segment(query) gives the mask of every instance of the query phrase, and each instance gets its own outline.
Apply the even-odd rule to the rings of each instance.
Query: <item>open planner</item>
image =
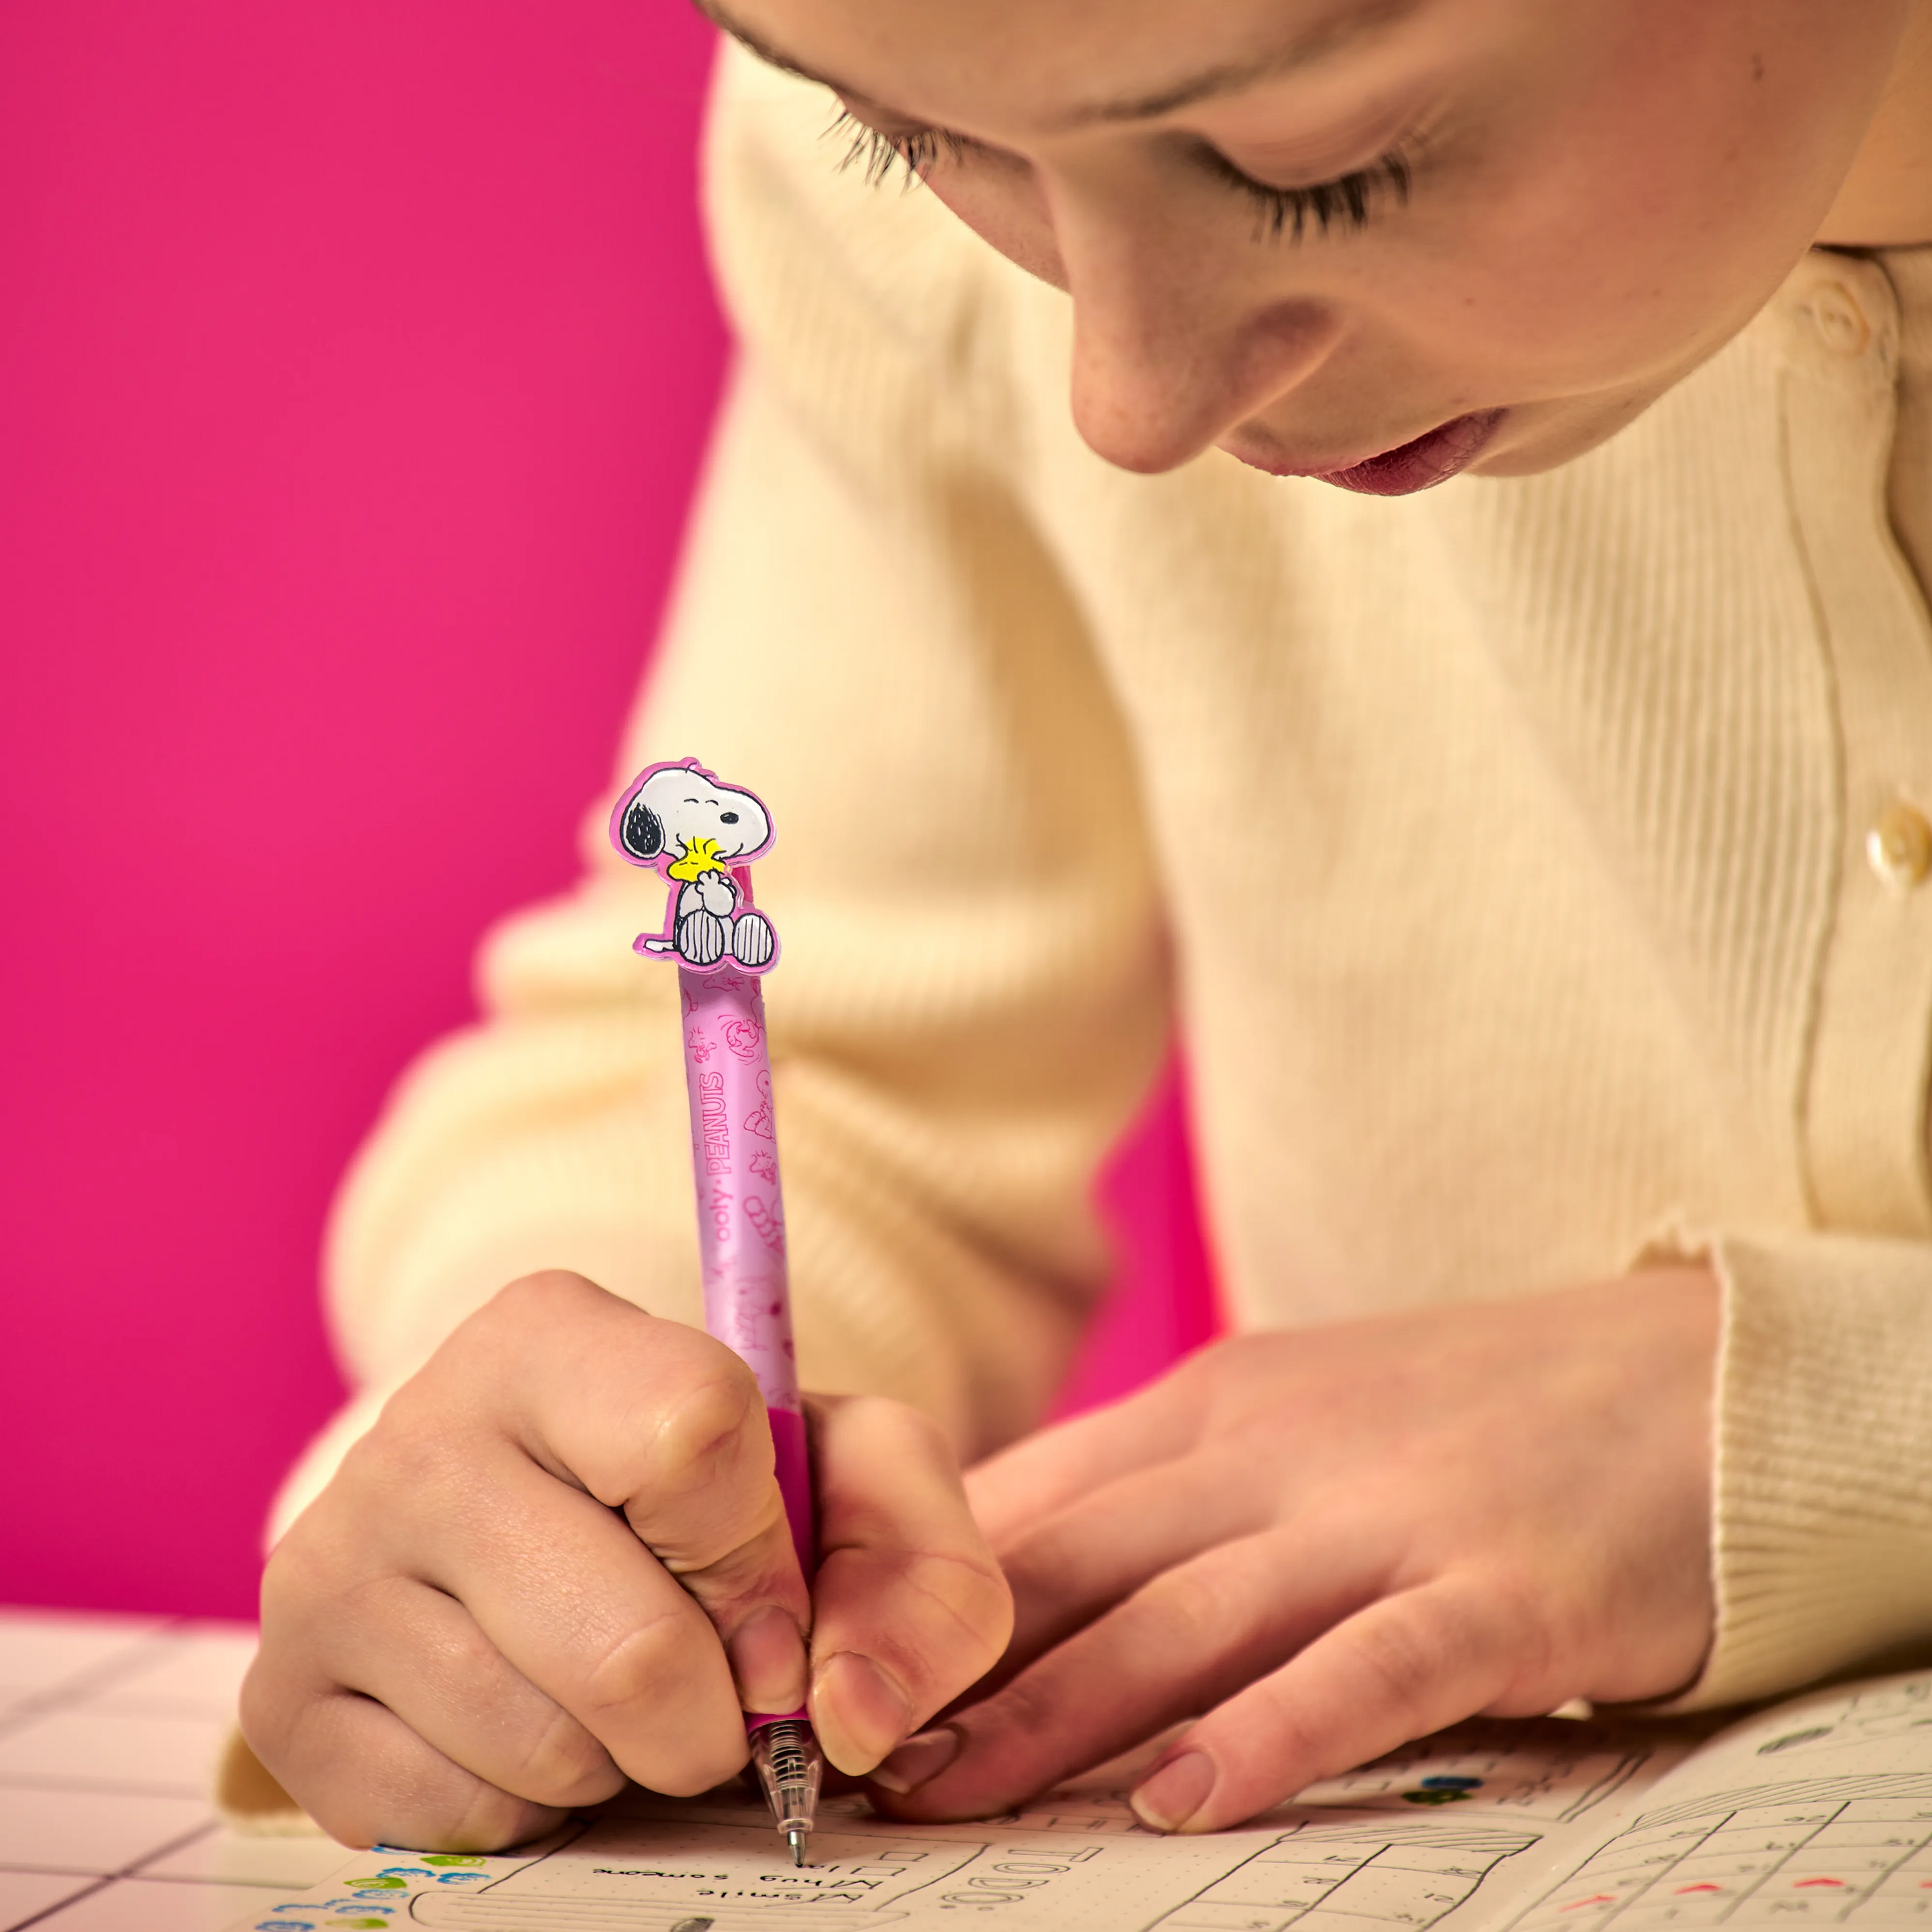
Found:
[[[1246,1828],[1208,1836],[1166,1838],[1145,1832],[1105,1779],[1055,1790],[1026,1809],[990,1821],[946,1826],[902,1825],[876,1816],[857,1796],[828,1802],[805,1870],[794,1871],[755,1794],[735,1787],[687,1801],[632,1795],[538,1844],[502,1856],[420,1856],[384,1849],[356,1858],[328,1883],[246,1919],[236,1932],[324,1932],[421,1924],[457,1932],[1654,1932],[1654,1928],[1932,1926],[1932,1675],[1910,1675],[1814,1694],[1759,1713],[1694,1745],[1666,1729],[1553,1719],[1467,1724],[1314,1788]]]

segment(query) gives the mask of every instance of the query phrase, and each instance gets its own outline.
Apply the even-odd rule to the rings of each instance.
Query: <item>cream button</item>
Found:
[[[1841,284],[1829,281],[1820,286],[1810,305],[1813,320],[1827,347],[1835,353],[1850,356],[1862,352],[1871,339],[1870,326],[1851,293]]]
[[[1903,801],[1894,801],[1882,812],[1866,835],[1866,854],[1873,870],[1886,884],[1901,892],[1916,887],[1932,872],[1932,824],[1918,808]]]

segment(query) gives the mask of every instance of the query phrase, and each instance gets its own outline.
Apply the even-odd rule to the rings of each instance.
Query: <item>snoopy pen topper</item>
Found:
[[[760,978],[778,958],[778,938],[753,902],[748,866],[772,845],[770,816],[760,800],[688,760],[650,766],[621,794],[610,820],[611,841],[627,861],[656,870],[669,889],[662,932],[638,935],[633,949],[646,957],[677,962],[706,1327],[751,1367],[766,1407],[775,1448],[776,1471],[798,1558],[808,1581],[817,1556],[806,1429],[797,1381],[789,1307],[785,1238]],[[754,1767],[795,1864],[802,1864],[822,1777],[822,1760],[805,1712],[746,1714]]]

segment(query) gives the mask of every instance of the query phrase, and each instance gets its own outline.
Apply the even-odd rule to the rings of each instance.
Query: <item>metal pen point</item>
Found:
[[[774,1821],[789,1847],[794,1866],[803,1866],[808,1835],[814,1827],[824,1761],[810,1727],[802,1715],[762,1723],[752,1738],[752,1763]]]

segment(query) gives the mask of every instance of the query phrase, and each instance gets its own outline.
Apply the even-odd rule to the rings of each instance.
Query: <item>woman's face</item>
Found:
[[[1162,471],[1214,445],[1256,466],[1389,494],[1425,487],[1465,466],[1497,476],[1539,471],[1580,453],[1622,427],[1745,323],[1817,233],[1867,134],[1912,14],[1912,0],[720,0],[718,16],[763,52],[835,86],[854,117],[915,161],[936,194],[998,250],[1070,294],[1075,316],[1072,413],[1094,451],[1130,470]]]

